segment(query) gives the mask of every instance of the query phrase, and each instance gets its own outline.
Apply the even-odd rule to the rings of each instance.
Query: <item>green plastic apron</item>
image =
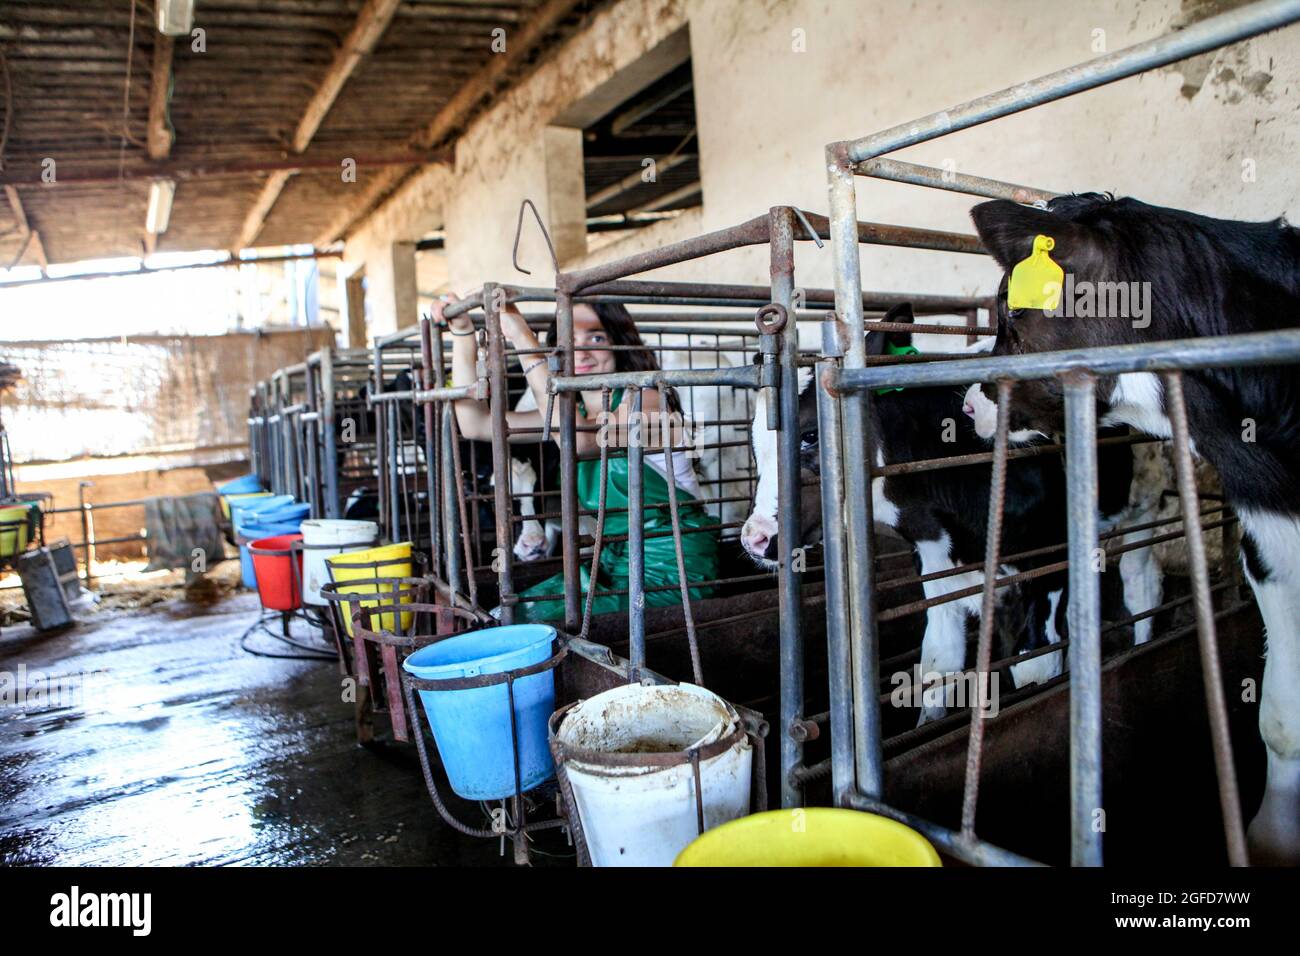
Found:
[[[667,480],[650,464],[643,465],[645,607],[681,605],[681,601]],[[686,582],[715,580],[718,572],[718,523],[691,494],[678,487],[677,494]],[[629,595],[606,593],[612,591],[626,591],[629,586],[628,542],[605,542],[602,546],[598,570],[597,588],[592,610],[592,616],[629,609]],[[604,531],[606,538],[628,534],[628,513],[610,513],[629,506],[629,466],[627,457],[609,458]],[[525,601],[529,597],[564,593],[564,574],[557,574],[523,591],[515,612],[516,621],[550,621],[564,618],[564,600]],[[580,508],[594,512],[600,506],[600,460],[584,459],[577,463],[577,490]],[[590,585],[590,555],[585,555],[580,563],[580,587],[584,607]],[[687,592],[692,600],[709,597],[713,587],[690,587]],[[614,391],[610,410],[616,409],[622,397],[622,388]],[[674,450],[674,457],[686,454],[686,449]]]

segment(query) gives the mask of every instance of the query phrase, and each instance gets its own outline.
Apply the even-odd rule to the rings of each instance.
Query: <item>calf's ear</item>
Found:
[[[866,338],[866,352],[870,355],[885,355],[886,345],[902,348],[911,345],[911,333],[892,331],[888,332],[868,331]],[[912,304],[904,302],[890,308],[881,321],[895,323],[914,324],[914,314]],[[868,322],[867,326],[869,330],[872,323]]]
[[[912,304],[905,302],[896,305],[889,309],[882,321],[904,324],[914,324],[914,313]],[[897,348],[904,348],[912,345],[912,332],[890,331],[885,334],[885,338],[888,344]]]
[[[896,323],[914,323],[914,312],[911,302],[904,302],[895,305],[888,310],[884,317],[884,321]]]
[[[1095,275],[1104,260],[1100,234],[1094,229],[1065,219],[1051,211],[1006,200],[994,200],[978,204],[971,209],[971,216],[981,241],[1005,271],[1010,272],[1016,264],[1031,254],[1035,237],[1040,234],[1052,237],[1056,242],[1050,256],[1066,271],[1082,276]]]

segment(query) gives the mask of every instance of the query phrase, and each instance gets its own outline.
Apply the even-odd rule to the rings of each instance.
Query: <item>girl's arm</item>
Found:
[[[473,332],[473,321],[466,313],[447,321],[452,332],[452,386],[472,385],[477,380],[477,340]],[[494,434],[489,402],[473,399],[461,399],[454,403],[457,424],[463,437],[473,440],[491,441]],[[510,427],[538,427],[541,423],[541,413],[507,411],[507,422]],[[445,319],[443,302],[435,302],[434,307],[435,318],[439,323]],[[448,294],[448,303],[460,300],[455,294]]]

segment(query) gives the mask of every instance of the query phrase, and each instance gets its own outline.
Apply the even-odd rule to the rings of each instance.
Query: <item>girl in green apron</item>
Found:
[[[716,580],[718,568],[718,522],[697,502],[702,496],[678,414],[668,416],[674,451],[670,476],[665,452],[646,450],[643,465],[645,606],[680,605],[681,593],[669,502],[669,480],[676,485],[683,562],[691,600],[710,596],[712,586],[692,583]],[[602,303],[573,305],[575,375],[657,369],[653,353],[646,348],[627,309],[622,305]],[[629,607],[628,542],[607,540],[628,534],[629,463],[626,455],[610,453],[607,464],[605,538],[600,554],[592,614],[622,611]],[[631,404],[620,388],[611,393],[609,416],[602,416],[602,394],[599,389],[581,393],[576,415],[577,487],[580,509],[596,512],[600,498],[600,441],[623,445],[615,436],[626,436]],[[526,353],[521,358],[525,377],[540,409],[546,408],[549,372],[536,337],[512,303],[501,314],[502,333],[515,348]],[[516,621],[550,621],[564,618],[563,578],[560,573],[520,593],[515,612]],[[476,349],[471,319],[462,316],[450,321],[453,338],[453,384],[474,382]],[[492,441],[492,425],[487,402],[463,400],[456,403],[457,422],[464,437]],[[681,412],[672,390],[645,389],[642,394],[642,422],[659,424],[661,411]],[[509,428],[538,428],[542,423],[542,412],[509,412],[506,417]],[[592,587],[590,558],[585,555],[579,563],[583,606]],[[558,428],[558,401],[553,412],[552,428]],[[546,341],[558,340],[553,322]],[[552,596],[549,600],[528,601],[528,597]],[[655,431],[643,424],[643,437]]]

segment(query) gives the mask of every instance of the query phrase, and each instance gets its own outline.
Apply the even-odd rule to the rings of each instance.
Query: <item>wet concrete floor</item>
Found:
[[[426,792],[414,748],[397,743],[364,750],[355,743],[352,704],[342,701],[341,677],[335,663],[281,660],[250,655],[239,647],[239,638],[260,613],[255,595],[240,594],[204,609],[177,599],[144,610],[85,612],[79,625],[63,633],[38,634],[25,624],[0,633],[0,865],[509,865],[495,841],[463,837],[439,820]],[[481,826],[484,816],[479,806],[459,802],[456,809],[464,823]],[[284,646],[260,637],[254,646],[283,651]],[[555,852],[568,851],[561,837]]]

